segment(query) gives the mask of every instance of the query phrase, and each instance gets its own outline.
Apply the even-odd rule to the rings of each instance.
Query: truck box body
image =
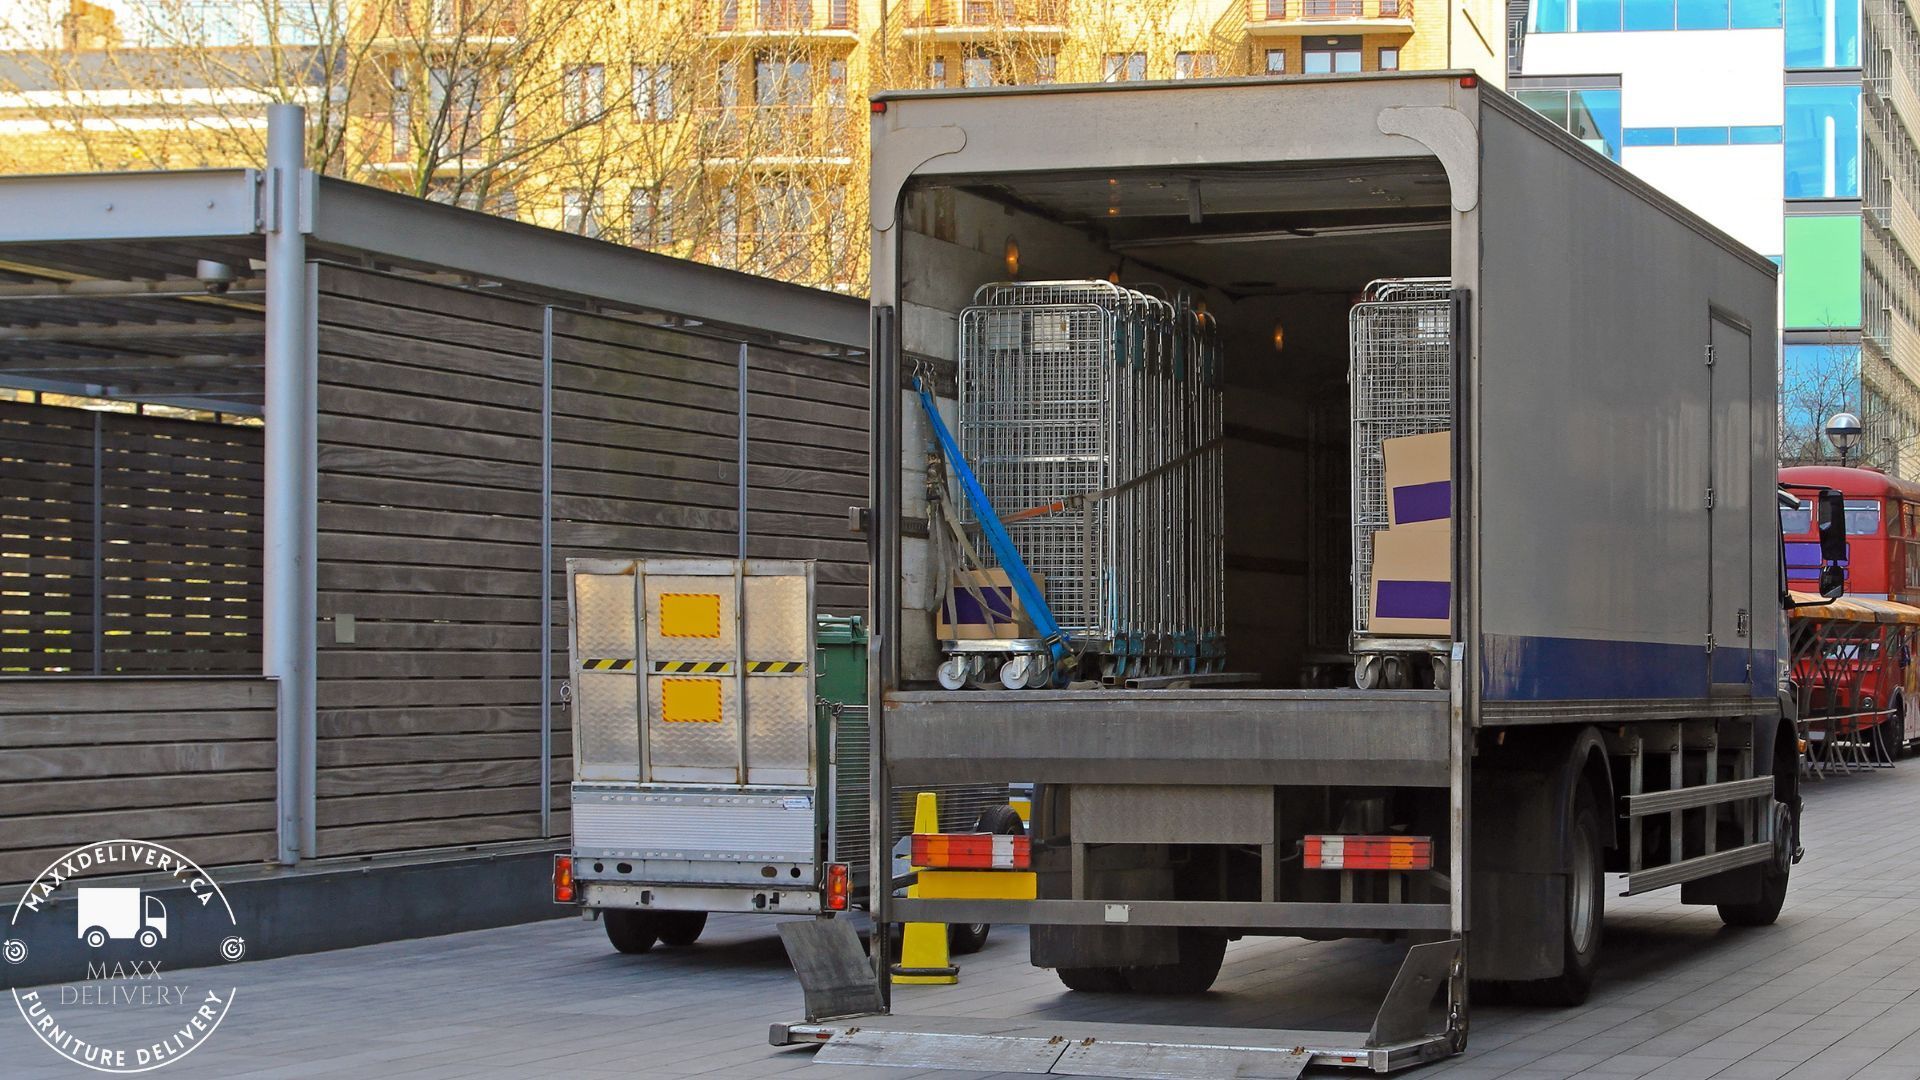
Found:
[[[1447,982],[1453,1007],[1441,1026],[1404,1018],[1412,993],[1397,985],[1357,1060],[1313,1032],[1314,1062],[1392,1069],[1463,1045],[1466,973],[1514,981],[1560,978],[1568,897],[1594,889],[1599,845],[1630,891],[1689,881],[1689,902],[1723,902],[1786,852],[1771,774],[1786,775],[1774,648],[1780,579],[1775,501],[1775,267],[1527,109],[1463,72],[906,92],[877,98],[873,123],[874,480],[871,519],[875,792],[928,783],[1034,781],[1034,901],[875,897],[880,920],[1032,922],[1034,959],[1074,987],[1175,969],[1204,933],[1378,934],[1419,941],[1401,978]],[[982,283],[1108,278],[1185,292],[1219,323],[1225,363],[1225,668],[1246,683],[1153,689],[939,690],[934,619],[948,571],[930,538],[929,481],[941,460],[915,384],[931,387],[945,425],[953,425],[958,317]],[[1347,314],[1373,281],[1451,279],[1451,624],[1433,671],[1403,690],[1334,688],[1322,625],[1352,629]],[[1310,836],[1388,832],[1432,838],[1432,872],[1318,872],[1297,861]]]

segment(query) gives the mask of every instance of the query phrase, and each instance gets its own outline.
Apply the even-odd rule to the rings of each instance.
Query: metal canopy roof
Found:
[[[0,177],[0,386],[257,413],[263,400],[263,232],[275,209],[259,169]],[[657,321],[708,325],[718,332],[815,351],[863,353],[868,339],[865,300],[799,287],[309,174],[302,206],[309,258],[368,265],[525,298]],[[200,259],[225,263],[236,278],[224,292],[214,292],[194,276]]]

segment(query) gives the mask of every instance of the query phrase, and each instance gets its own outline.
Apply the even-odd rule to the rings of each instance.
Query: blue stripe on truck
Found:
[[[1773,697],[1776,660],[1775,651],[1720,645],[1711,654],[1711,681],[1705,644],[1677,644],[1488,634],[1482,637],[1482,697],[1491,701],[1542,701],[1679,698],[1703,698],[1709,695],[1709,683],[1750,684],[1751,696]]]

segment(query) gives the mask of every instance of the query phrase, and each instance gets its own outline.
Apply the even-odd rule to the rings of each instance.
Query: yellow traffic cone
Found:
[[[904,926],[901,955],[890,971],[894,984],[957,984],[958,968],[950,963],[947,925],[932,923],[909,923]],[[937,794],[925,791],[917,793],[914,820],[914,833],[938,833]],[[919,885],[908,886],[907,896],[919,896]]]

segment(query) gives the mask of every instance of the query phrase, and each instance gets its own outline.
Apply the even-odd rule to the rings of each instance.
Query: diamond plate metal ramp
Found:
[[[1367,1060],[1367,1051],[1358,1047],[1361,1034],[1318,1031],[1168,1027],[1082,1022],[1041,1023],[973,1018],[871,1016],[831,1027],[815,1059],[820,1064],[862,1065],[1063,1076],[1112,1077],[1124,1080],[1296,1080],[1318,1051],[1355,1064]]]

